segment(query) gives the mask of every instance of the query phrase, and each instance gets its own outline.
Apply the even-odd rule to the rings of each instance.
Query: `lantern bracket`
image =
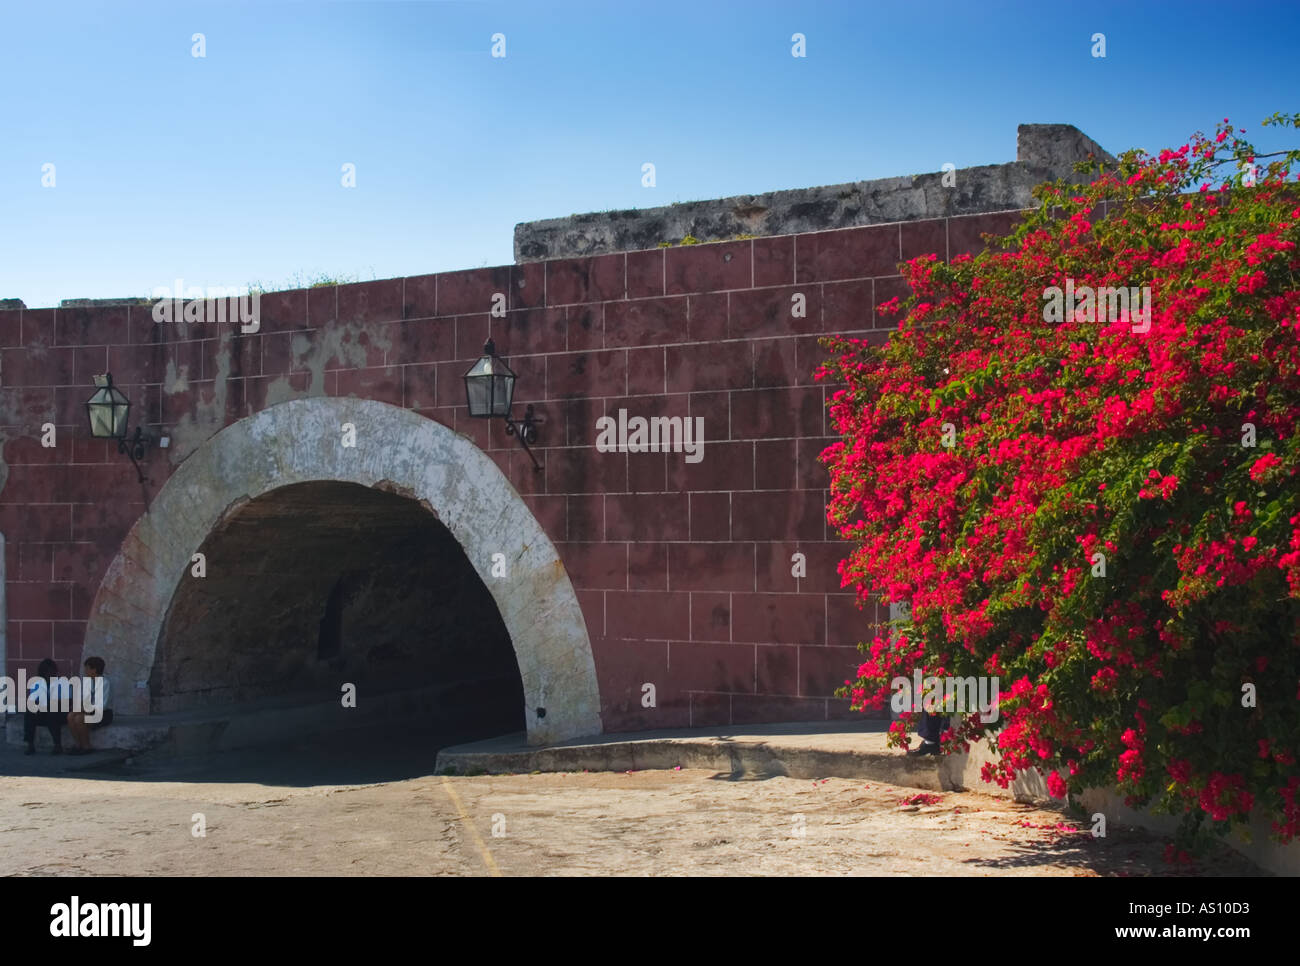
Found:
[[[144,458],[147,440],[142,431],[141,426],[137,425],[133,435],[129,438],[118,438],[118,453],[127,455],[137,471],[138,481],[142,484],[146,482],[140,463]]]
[[[507,435],[516,436],[533,463],[536,472],[542,469],[529,446],[537,441],[537,425],[533,404],[527,404],[524,417],[521,421],[514,421],[509,414],[504,417]]]

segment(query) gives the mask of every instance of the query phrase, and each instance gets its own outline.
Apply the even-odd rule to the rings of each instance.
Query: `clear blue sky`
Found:
[[[3,1],[0,11],[0,296],[48,307],[65,298],[145,295],[178,277],[195,286],[280,282],[318,273],[379,278],[510,263],[514,224],[531,219],[922,172],[1014,160],[1018,122],[1075,124],[1110,150],[1172,146],[1227,115],[1269,147],[1285,141],[1257,122],[1275,110],[1300,111],[1300,3],[935,2],[679,0],[498,0],[434,2],[75,3]],[[490,57],[491,35],[506,34],[506,58]],[[356,189],[340,186],[342,164],[356,164]],[[657,188],[641,187],[641,164],[657,167]],[[807,36],[807,58],[790,56],[795,31]],[[1089,54],[1094,32],[1106,34],[1106,59]],[[192,34],[205,34],[206,58],[191,57]],[[55,188],[40,185],[45,163],[55,164]]]

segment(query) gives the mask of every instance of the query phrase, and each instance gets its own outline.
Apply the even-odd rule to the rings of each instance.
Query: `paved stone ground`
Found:
[[[862,780],[742,779],[702,770],[446,777],[428,774],[436,747],[367,744],[233,753],[200,759],[125,765],[118,759],[26,758],[10,748],[0,752],[0,850],[0,874],[11,875],[388,875],[953,875],[968,876],[1257,875],[1260,871],[1227,848],[1188,868],[1163,862],[1164,838],[1122,829],[1103,839],[1063,830],[1076,824],[1061,812],[972,793],[922,793],[936,797],[905,804],[918,790]],[[191,835],[195,812],[206,816],[206,837]]]

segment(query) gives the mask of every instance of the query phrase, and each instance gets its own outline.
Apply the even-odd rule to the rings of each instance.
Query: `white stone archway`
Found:
[[[296,482],[339,481],[387,488],[426,504],[457,540],[493,597],[512,640],[522,681],[529,743],[541,744],[601,733],[599,692],[585,619],[554,545],[494,461],[464,436],[408,410],[371,400],[316,397],[278,404],[224,428],[183,461],[130,531],[97,590],[87,628],[83,655],[100,654],[108,663],[117,713],[148,714],[148,682],[167,609],[198,548],[231,507]],[[509,577],[491,577],[493,553],[505,554]],[[355,426],[355,447],[343,446],[343,424]]]

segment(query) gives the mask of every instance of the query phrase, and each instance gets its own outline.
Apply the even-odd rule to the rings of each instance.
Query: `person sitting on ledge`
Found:
[[[944,715],[934,715],[922,710],[922,719],[917,731],[918,736],[923,740],[917,748],[908,751],[907,755],[912,757],[930,755],[941,755],[941,747],[940,740],[943,732],[947,730],[949,725],[949,717]]]
[[[67,724],[77,746],[69,750],[69,754],[82,755],[92,752],[90,732],[111,724],[113,716],[110,693],[109,680],[103,676],[105,661],[97,656],[87,657],[84,666],[86,676],[92,679],[92,688],[97,681],[102,681],[102,702],[99,721],[87,722],[85,711],[67,713]],[[82,696],[84,705],[86,696]]]
[[[48,729],[53,740],[53,755],[62,754],[61,731],[65,715],[58,710],[58,704],[63,692],[58,682],[52,680],[58,676],[58,668],[54,659],[46,658],[41,661],[37,669],[37,676],[28,685],[28,709],[34,704],[45,709],[40,711],[25,710],[23,717],[24,740],[26,744],[25,755],[35,754],[35,737],[37,728],[43,726]]]

